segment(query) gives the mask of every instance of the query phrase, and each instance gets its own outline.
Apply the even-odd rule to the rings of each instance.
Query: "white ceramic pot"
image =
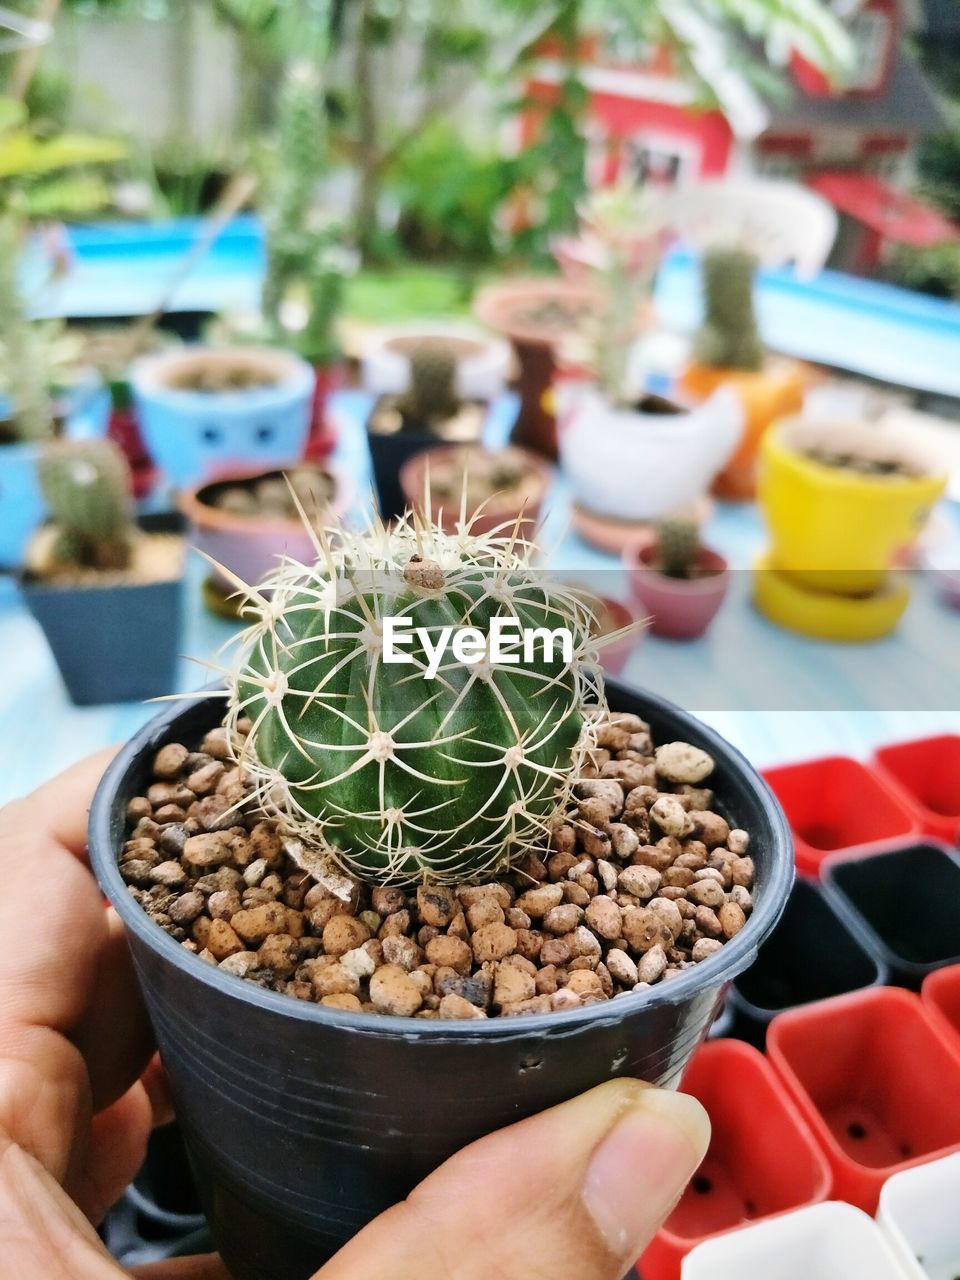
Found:
[[[860,1210],[843,1203],[829,1202],[787,1214],[707,1241],[695,1248],[684,1260],[681,1273],[682,1280],[842,1280],[906,1280],[907,1274],[901,1267],[876,1223]]]
[[[896,1174],[887,1181],[881,1193],[877,1218],[911,1280],[954,1280],[960,1273],[960,1221],[956,1212],[960,1203],[960,1153]]]
[[[377,329],[365,343],[362,358],[364,388],[376,396],[402,394],[408,389],[410,380],[410,348],[419,342],[434,339],[462,344],[462,352],[457,355],[456,392],[463,399],[489,401],[502,394],[509,374],[511,354],[508,342],[470,324],[422,323]]]
[[[696,501],[706,490],[736,448],[743,430],[743,412],[735,395],[723,388],[699,406],[676,413],[655,413],[614,407],[593,385],[568,389],[559,416],[559,446],[561,465],[569,480],[573,501],[591,513],[605,518],[636,522],[656,520]]]

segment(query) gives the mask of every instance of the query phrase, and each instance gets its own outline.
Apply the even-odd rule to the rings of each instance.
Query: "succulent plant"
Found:
[[[47,362],[44,349],[45,331],[29,319],[17,276],[24,234],[21,220],[9,212],[0,217],[0,396],[7,400],[7,430],[15,441],[26,443],[48,440],[54,435],[54,411],[47,384]]]
[[[695,342],[695,355],[701,363],[713,367],[752,371],[760,370],[764,357],[764,349],[757,325],[753,296],[753,284],[758,259],[749,251],[734,247],[716,247],[705,252],[702,269],[706,315]]]
[[[111,441],[57,441],[47,447],[40,458],[38,470],[41,489],[57,532],[52,554],[56,564],[101,570],[124,569],[129,563],[132,544],[131,479],[128,465],[122,453]]]
[[[405,425],[416,431],[444,422],[456,414],[459,403],[455,388],[456,372],[456,358],[452,350],[441,343],[424,341],[414,349],[410,357],[410,386],[398,403]]]
[[[593,712],[603,704],[602,679],[592,657],[589,607],[574,591],[549,583],[529,567],[529,548],[513,534],[474,536],[466,523],[452,536],[408,514],[389,532],[377,523],[358,533],[341,533],[339,544],[318,536],[318,560],[311,566],[286,561],[258,592],[246,589],[255,622],[242,639],[243,657],[228,679],[228,725],[244,715],[254,722],[240,758],[255,781],[258,803],[280,819],[295,857],[315,875],[332,867],[371,880],[452,882],[483,878],[504,868],[542,838],[570,792],[592,738]],[[515,666],[490,660],[497,616],[515,619],[524,628],[569,628],[572,644],[569,654],[546,653],[542,641]],[[461,662],[446,649],[432,679],[427,676],[443,628],[475,627],[482,635],[480,661]],[[410,624],[409,665],[390,665],[390,632],[397,617]]]
[[[662,520],[657,527],[657,548],[660,571],[668,577],[686,579],[693,576],[700,548],[699,525],[691,518],[679,515]]]

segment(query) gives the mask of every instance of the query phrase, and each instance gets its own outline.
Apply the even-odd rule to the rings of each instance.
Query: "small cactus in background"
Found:
[[[410,387],[398,402],[404,425],[413,430],[429,429],[448,420],[456,414],[460,403],[455,390],[456,372],[456,359],[454,353],[443,344],[424,342],[415,348],[410,357]]]
[[[738,248],[713,248],[704,254],[702,270],[706,317],[695,341],[695,355],[700,362],[711,367],[751,371],[759,370],[763,365],[764,349],[757,325],[753,296],[753,283],[758,259],[749,251]]]
[[[55,428],[53,406],[46,380],[47,364],[44,348],[47,336],[44,330],[29,319],[18,281],[18,270],[24,236],[23,224],[14,214],[6,213],[0,219],[0,396],[7,401],[7,431],[13,440],[25,443],[43,441],[53,437]]]
[[[128,567],[132,546],[131,478],[128,465],[121,451],[109,441],[59,441],[45,449],[38,467],[41,489],[56,529],[52,554],[55,565],[102,570],[119,570]]]
[[[389,532],[378,523],[356,534],[341,532],[339,544],[318,540],[319,561],[311,567],[287,561],[248,601],[256,621],[243,638],[243,658],[228,680],[228,726],[245,716],[253,721],[240,761],[255,781],[257,802],[282,822],[293,856],[315,875],[334,867],[368,880],[454,882],[496,874],[546,835],[552,820],[561,811],[594,735],[592,711],[603,704],[602,677],[591,659],[590,611],[577,593],[549,583],[529,568],[528,548],[516,538],[444,533],[407,515]],[[515,666],[490,661],[491,624],[496,616],[513,617],[525,628],[569,628],[574,645],[569,662],[540,645]],[[425,676],[431,659],[425,638],[464,626],[477,627],[487,645],[477,664],[459,662],[448,647],[433,678]],[[409,666],[383,661],[392,617],[410,620]]]
[[[664,576],[680,579],[688,579],[694,576],[701,545],[698,524],[691,518],[679,515],[662,520],[657,527],[657,544],[659,567]]]

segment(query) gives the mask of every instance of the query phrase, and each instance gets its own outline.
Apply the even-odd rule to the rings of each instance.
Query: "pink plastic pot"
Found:
[[[702,636],[721,606],[729,586],[730,576],[726,560],[716,552],[703,547],[698,556],[697,567],[705,572],[705,576],[687,580],[667,577],[656,568],[657,550],[655,545],[641,543],[627,546],[623,554],[624,565],[628,573],[630,590],[637,607],[639,617],[649,617],[651,633],[665,638],[690,639]]]
[[[768,1033],[767,1051],[825,1152],[834,1174],[833,1198],[843,1199],[873,1215],[883,1183],[896,1172],[960,1149],[960,1048],[928,1017],[917,995],[890,987],[869,989],[791,1011],[775,1018]]]
[[[198,550],[211,558],[245,583],[255,585],[277,566],[279,557],[285,555],[309,565],[317,558],[313,538],[300,519],[293,520],[255,515],[242,515],[222,510],[204,501],[204,496],[215,486],[274,474],[269,472],[249,472],[219,477],[217,481],[179,494],[177,504],[190,523],[189,542]],[[325,523],[335,524],[349,508],[352,492],[340,472],[325,463],[324,469],[335,477],[335,492]],[[237,590],[235,581],[213,570],[214,583],[227,595]]]
[[[707,1155],[679,1203],[642,1258],[638,1268],[644,1280],[678,1280],[684,1255],[704,1240],[752,1222],[825,1200],[831,1187],[831,1170],[778,1074],[757,1050],[737,1040],[715,1040],[698,1050],[680,1086],[703,1104],[711,1119],[712,1137]]]
[[[893,840],[919,833],[920,825],[914,815],[889,785],[870,769],[855,759],[846,757],[827,757],[764,771],[764,776],[780,800],[793,831],[797,866],[801,872],[816,877],[827,854],[840,850],[859,853],[874,852]]]
[[[621,674],[643,632],[637,630],[609,644],[604,645],[599,651],[600,662],[605,672],[609,675],[617,676]],[[601,596],[598,598],[606,613],[611,632],[633,624],[634,619],[629,609],[621,602],[610,597]]]
[[[895,790],[900,800],[915,812],[925,833],[955,843],[960,843],[960,735],[948,734],[895,744],[878,749],[874,758],[876,769]]]

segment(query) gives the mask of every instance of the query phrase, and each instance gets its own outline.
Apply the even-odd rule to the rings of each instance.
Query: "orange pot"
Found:
[[[683,392],[698,401],[705,400],[721,386],[728,386],[739,396],[744,412],[744,428],[740,443],[725,467],[715,479],[712,491],[718,497],[734,501],[746,501],[755,499],[758,452],[761,440],[767,428],[781,418],[801,411],[810,376],[808,367],[792,360],[769,358],[761,371],[750,371],[712,367],[697,363],[691,364],[681,378],[680,386]]]

